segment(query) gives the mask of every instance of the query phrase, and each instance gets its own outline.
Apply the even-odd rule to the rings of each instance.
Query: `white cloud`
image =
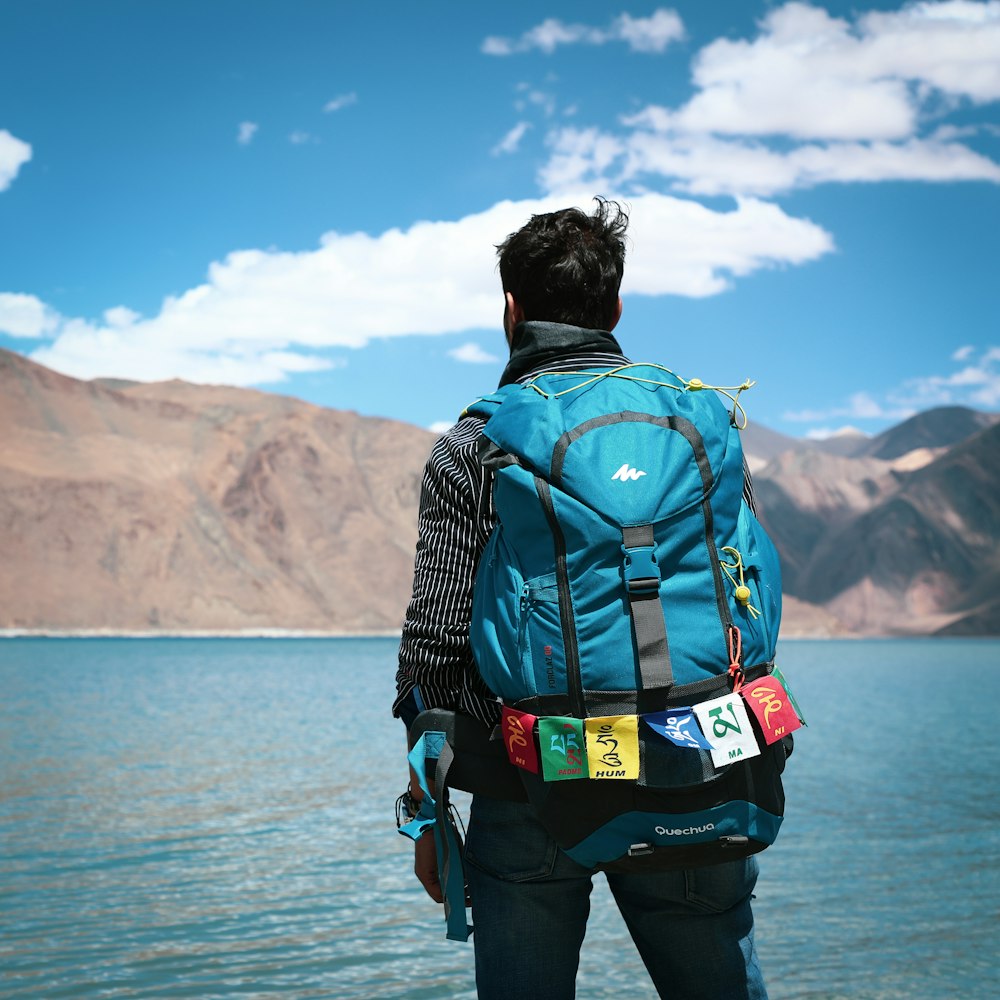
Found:
[[[656,295],[668,293],[704,298],[729,288],[734,277],[743,277],[758,270],[815,260],[834,249],[833,239],[825,230],[809,221],[789,217],[778,206],[753,199],[739,199],[735,211],[718,212],[691,201],[650,194],[631,200],[634,207],[630,235],[634,249],[627,266],[623,286],[623,292]]]
[[[449,356],[462,363],[481,364],[493,364],[500,361],[499,357],[487,352],[478,344],[474,342],[469,342],[447,352]]]
[[[978,180],[1000,183],[1000,165],[961,141],[992,129],[991,122],[925,127],[943,109],[962,101],[972,105],[1000,99],[1000,2],[953,1],[910,5],[896,12],[863,14],[852,24],[804,3],[788,3],[769,12],[754,40],[719,39],[702,49],[693,62],[694,97],[678,108],[651,105],[621,119],[625,130],[617,133],[589,128],[563,128],[550,133],[551,156],[538,175],[545,191],[601,182],[627,187],[655,178],[667,178],[676,190],[702,195],[734,194],[769,195],[819,184],[908,180],[932,182]]]
[[[117,306],[106,310],[103,315],[105,321],[110,327],[119,328],[130,326],[134,324],[141,319],[141,314],[124,306]]]
[[[882,405],[875,400],[870,394],[863,392],[857,392],[850,397],[847,412],[848,416],[854,416],[862,419],[869,418],[877,418],[886,416],[886,412]]]
[[[538,48],[545,53],[552,53],[558,45],[582,43],[599,44],[604,40],[601,31],[582,25],[567,25],[557,19],[549,18],[526,32],[517,40],[494,36],[486,38],[480,50],[486,55],[505,56]]]
[[[622,167],[618,182],[630,181],[649,174],[674,177],[676,190],[705,195],[740,193],[766,196],[820,184],[889,181],[925,181],[930,182],[982,180],[1000,183],[1000,165],[959,143],[914,139],[903,142],[805,144],[791,150],[778,152],[759,142],[722,139],[709,136],[663,136],[640,132],[630,136],[620,152]],[[575,180],[577,184],[585,182],[586,175]]]
[[[878,399],[870,392],[855,392],[844,404],[826,409],[811,409],[786,413],[785,420],[814,423],[840,418],[863,420],[904,419],[919,411],[938,406],[958,405],[995,410],[1000,404],[1000,347],[991,347],[981,352],[978,360],[948,374],[925,376],[908,380],[888,389]],[[950,359],[963,364],[975,354],[975,349],[962,347],[953,353]],[[824,431],[818,430],[808,436],[818,436]]]
[[[861,19],[862,55],[872,72],[888,73],[927,85],[949,95],[967,98],[976,103],[1000,100],[1000,1],[972,2],[968,0],[946,0],[938,3],[925,2],[908,5],[897,11],[868,13]]]
[[[255,342],[251,340],[223,343],[210,335],[205,336],[201,345],[188,342],[153,341],[159,326],[156,320],[142,322],[128,328],[94,325],[78,319],[64,320],[55,343],[32,352],[33,360],[80,379],[109,376],[149,381],[158,381],[176,377],[197,383],[247,386],[285,381],[289,374],[340,367],[340,363],[311,354],[288,350],[285,343]]]
[[[319,142],[316,138],[308,132],[300,130],[295,130],[289,134],[288,141],[294,145],[301,145],[313,142]]]
[[[482,42],[481,50],[485,55],[507,56],[536,49],[550,55],[558,46],[577,44],[601,45],[614,41],[625,42],[633,51],[660,53],[672,42],[682,40],[685,34],[682,20],[674,10],[659,9],[648,17],[633,17],[626,13],[614,19],[607,28],[598,28],[581,24],[567,24],[555,18],[547,19],[515,39],[491,35]]]
[[[626,13],[619,16],[613,24],[611,34],[628,43],[633,51],[659,53],[664,51],[671,42],[683,40],[685,32],[682,20],[675,11],[660,8],[647,18],[635,18]]]
[[[840,437],[867,437],[864,433],[857,428],[850,425],[846,425],[836,428],[814,428],[810,430],[804,435],[806,439],[813,440],[822,441]]]
[[[280,374],[273,381],[283,381],[287,373],[301,373],[327,370],[346,367],[346,362],[342,359],[333,360],[313,355],[307,355],[293,351],[275,350],[261,353],[260,360],[265,364],[271,366]]]
[[[613,165],[618,164],[618,172],[622,172],[622,162],[627,150],[627,143],[618,137],[601,131],[596,128],[582,128],[566,127],[550,133],[548,142],[552,152],[548,161],[539,172],[539,181],[544,191],[554,192],[568,190],[587,185],[600,189],[606,189],[613,186],[609,176]]]
[[[802,139],[869,140],[901,139],[914,134],[922,99],[934,92],[979,102],[1000,99],[1000,1],[985,3],[922,3],[905,6],[900,11],[863,14],[854,26],[814,6],[792,2],[772,10],[762,23],[760,35],[754,41],[719,39],[702,50],[694,62],[693,80],[698,92],[689,103],[670,116],[674,129],[734,135],[787,135]]]
[[[0,293],[0,332],[17,337],[32,338],[41,337],[53,332],[58,328],[59,320],[58,314],[33,295],[13,293]]]
[[[238,125],[237,142],[242,145],[249,145],[252,141],[260,127],[257,123],[249,121],[243,121]]]
[[[437,421],[431,424],[427,429],[439,435],[443,435],[454,426],[455,422],[454,420],[446,420],[442,421]]]
[[[989,408],[1000,406],[1000,348],[995,346],[982,351],[978,359],[974,359],[975,350],[962,348],[955,352],[951,359],[965,366],[947,375],[932,375],[907,381],[897,392],[895,396],[911,401],[920,408],[933,405],[965,405]]]
[[[535,214],[574,204],[590,209],[592,193],[579,191],[554,198],[498,203],[485,211],[453,221],[416,223],[407,230],[391,229],[379,235],[328,232],[317,249],[295,253],[257,250],[238,251],[211,265],[205,283],[164,301],[158,315],[145,319],[120,306],[109,311],[102,323],[60,316],[54,342],[32,355],[44,364],[78,377],[115,376],[142,379],[182,378],[245,385],[279,380],[284,373],[330,364],[314,353],[324,347],[360,347],[373,338],[497,328],[501,300],[493,246]],[[830,235],[810,221],[790,217],[777,206],[746,198],[724,213],[658,193],[631,198],[632,244],[623,291],[627,294],[705,296],[722,291],[735,279],[760,269],[812,261],[833,249]]]
[[[356,92],[351,92],[334,97],[324,105],[323,110],[326,113],[334,113],[346,107],[356,104],[358,99]]]
[[[856,392],[850,396],[845,404],[827,409],[819,410],[810,409],[785,413],[784,418],[791,421],[812,422],[834,418],[848,418],[861,420],[870,419],[898,418],[910,415],[914,411],[908,410],[888,409],[868,392]]]
[[[531,126],[529,122],[521,121],[509,130],[496,146],[492,149],[491,154],[497,156],[516,152],[522,139]]]
[[[22,166],[32,158],[32,149],[31,145],[17,138],[5,129],[0,129],[0,191],[4,191],[13,182]]]
[[[483,54],[496,56],[507,56],[513,54],[514,50],[513,45],[510,40],[497,36],[488,36],[483,42],[480,48]]]
[[[535,86],[527,82],[521,82],[516,86],[516,90],[520,96],[514,101],[514,107],[520,114],[532,108],[537,108],[547,117],[552,117],[557,112],[557,103],[556,96],[551,92]],[[545,82],[554,83],[556,78],[550,73]]]
[[[845,404],[824,409],[809,409],[784,413],[784,419],[795,422],[807,422],[811,423],[842,418],[858,420],[901,420],[913,415],[917,410],[913,406],[888,406],[878,401],[868,392],[858,392],[851,395]]]

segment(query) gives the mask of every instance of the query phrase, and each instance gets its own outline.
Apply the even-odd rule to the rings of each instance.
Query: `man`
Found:
[[[500,719],[500,704],[478,675],[468,638],[477,563],[495,523],[491,475],[478,461],[478,442],[485,422],[479,417],[465,417],[435,444],[426,467],[421,496],[413,594],[403,631],[394,712],[409,726],[422,708],[443,707],[470,714],[492,728]],[[557,847],[526,804],[475,795],[471,807],[465,861],[473,914],[477,988],[481,997],[537,996],[552,1000],[573,997],[594,872],[575,863]],[[505,302],[503,325],[511,355],[500,384],[527,380],[537,373],[623,365],[628,362],[613,334],[623,310],[619,292],[624,267],[627,215],[618,204],[599,199],[592,216],[574,208],[536,216],[499,246],[500,273]],[[607,874],[609,886],[659,994],[680,999],[766,997],[753,943],[750,897],[758,873],[754,858],[717,866],[651,875]],[[432,899],[442,900],[432,837],[416,841],[415,873]],[[410,781],[411,811],[421,791]]]

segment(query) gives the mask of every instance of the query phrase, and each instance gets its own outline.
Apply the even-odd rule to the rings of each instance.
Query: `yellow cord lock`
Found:
[[[692,378],[687,383],[687,388],[692,391],[696,391],[700,390],[704,388],[704,384],[701,379],[696,378]]]
[[[761,613],[749,602],[752,595],[750,588],[745,584],[743,562],[741,554],[735,547],[727,546],[720,550],[731,558],[732,562],[720,561],[720,567],[734,586],[733,595],[736,602],[747,611],[751,618],[756,619]],[[732,574],[734,569],[738,575],[738,579]]]

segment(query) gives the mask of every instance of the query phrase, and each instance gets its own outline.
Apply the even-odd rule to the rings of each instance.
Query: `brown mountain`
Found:
[[[822,439],[800,439],[784,435],[751,421],[741,435],[744,451],[753,472],[764,467],[766,463],[788,452],[808,452],[848,457],[865,454],[873,439],[859,431],[850,430]]]
[[[410,589],[420,474],[434,436],[410,425],[321,408],[293,399],[248,390],[174,383],[144,384],[105,380],[84,382],[61,376],[8,351],[0,351],[0,628],[212,631],[275,628],[345,632],[395,630],[401,621]]]
[[[0,629],[204,632],[282,629],[343,633],[394,631],[401,622],[410,588],[420,474],[434,436],[409,425],[316,407],[293,399],[248,390],[173,382],[146,384],[114,380],[79,381],[56,374],[10,352],[0,351]],[[1000,634],[1000,431],[996,416],[953,408],[927,412],[869,441],[868,455],[846,456],[768,431],[747,435],[747,451],[758,456],[755,481],[761,515],[782,555],[786,598],[783,634]]]
[[[856,430],[849,430],[818,440],[791,438],[751,422],[742,435],[744,448],[754,470],[787,452],[812,452],[848,458],[870,457],[890,461],[903,457],[919,449],[942,450],[966,440],[1000,420],[1000,415],[958,406],[934,408],[917,414],[873,437]]]
[[[785,452],[802,450],[803,442],[774,431],[751,420],[741,435],[743,449],[752,470],[756,470]]]
[[[813,556],[822,539],[838,527],[851,522],[897,488],[897,483],[890,465],[873,459],[854,459],[808,450],[783,453],[755,476],[754,485],[761,519],[774,539],[782,558],[783,585],[786,591],[805,600],[812,600],[811,594],[801,588],[800,580],[812,564]]]
[[[950,447],[965,441],[996,423],[998,415],[957,406],[935,408],[915,415],[871,439],[855,453],[885,460],[898,458],[919,448],[938,449]]]
[[[801,600],[822,607],[850,631],[862,634],[1000,634],[1000,424],[986,419],[987,428],[936,455],[922,447],[891,462],[867,458],[833,460],[832,456],[783,455],[755,479],[764,521],[782,554],[786,592]],[[933,410],[912,442],[941,440],[950,431],[933,428]],[[946,423],[954,414],[944,413]]]

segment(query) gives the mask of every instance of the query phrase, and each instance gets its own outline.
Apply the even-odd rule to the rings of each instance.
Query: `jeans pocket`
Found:
[[[752,856],[741,860],[685,871],[685,899],[694,906],[710,913],[722,913],[745,901],[752,892],[756,883],[759,869],[756,859]]]
[[[483,796],[475,796],[472,803],[465,852],[466,861],[475,867],[503,881],[516,882],[532,881],[551,877],[556,864],[559,849],[526,804],[493,799]]]

